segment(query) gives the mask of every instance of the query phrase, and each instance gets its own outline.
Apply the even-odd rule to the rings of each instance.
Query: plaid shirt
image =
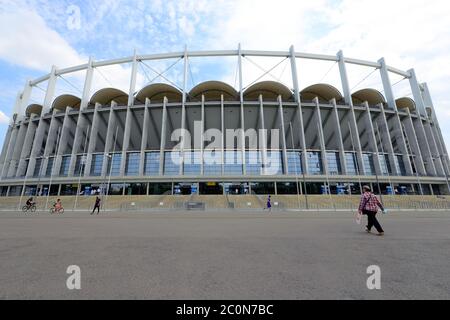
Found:
[[[382,209],[384,209],[382,205],[379,201],[376,195],[373,194],[369,192],[366,192],[362,195],[359,207],[359,211],[363,211],[364,210],[372,212],[376,212],[378,211],[378,207]]]

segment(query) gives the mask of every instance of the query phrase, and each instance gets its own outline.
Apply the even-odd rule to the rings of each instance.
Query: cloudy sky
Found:
[[[384,56],[388,64],[403,70],[415,68],[419,81],[428,83],[448,147],[450,144],[450,18],[450,4],[445,0],[376,0],[316,0],[312,1],[294,0],[149,0],[143,1],[107,0],[90,1],[0,0],[0,139],[2,144],[17,93],[23,89],[26,80],[36,78],[50,71],[52,65],[66,67],[85,63],[90,56],[97,60],[117,58],[132,55],[134,50],[141,54],[182,51],[186,45],[189,50],[236,49],[239,42],[244,49],[265,50],[286,50],[293,44],[297,51],[335,55],[341,48],[346,56],[374,61]],[[222,80],[236,86],[236,59],[212,59],[191,59],[189,66],[189,88],[205,80],[215,79]],[[281,59],[256,59],[244,59],[244,87],[259,78],[266,70],[274,67],[271,73],[259,79],[276,79],[291,87],[288,62]],[[316,82],[328,82],[341,89],[335,64],[321,62],[299,61],[299,75],[301,88]],[[158,73],[175,64],[164,76],[176,85],[181,85],[182,64],[175,61],[141,64],[138,76],[138,87],[152,81],[167,82],[165,78],[156,78]],[[127,90],[131,66],[123,65],[100,69],[94,73],[94,90],[102,87],[113,86]],[[380,75],[369,68],[349,67],[351,87],[355,90],[365,87],[381,88]],[[68,93],[80,95],[84,73],[80,73],[58,79],[57,94]],[[391,76],[397,98],[411,95],[407,82],[400,77]],[[31,102],[42,103],[45,82],[33,90]]]

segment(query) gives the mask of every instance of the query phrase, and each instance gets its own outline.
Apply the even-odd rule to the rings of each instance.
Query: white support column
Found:
[[[383,148],[388,154],[389,162],[391,171],[391,175],[395,176],[399,176],[401,174],[397,170],[394,149],[392,143],[391,136],[384,107],[383,105],[380,105],[380,116],[382,120],[381,124],[378,128],[380,135],[381,142],[384,146]],[[402,133],[397,136],[401,137],[400,142],[403,146],[402,153],[406,155],[406,162],[403,156],[406,172],[412,175],[412,170],[410,161],[407,155],[407,151],[405,147],[405,143],[404,138]],[[398,114],[394,116],[398,119]]]
[[[291,71],[292,79],[294,87],[294,97],[297,104],[297,115],[299,123],[299,135],[300,147],[302,150],[302,155],[301,159],[302,171],[307,176],[309,172],[307,161],[307,153],[305,135],[305,131],[303,117],[303,113],[301,103],[301,99],[299,85],[295,52],[294,46],[290,46],[290,59]],[[292,148],[296,148],[293,145]]]
[[[341,164],[342,175],[347,175],[347,168],[345,150],[343,142],[343,138],[340,124],[340,120],[337,106],[336,101],[337,100],[333,98],[330,102],[332,104],[333,108],[333,116],[335,132],[334,137],[339,149],[340,164]]]
[[[267,156],[267,137],[265,125],[264,110],[264,106],[263,99],[262,95],[259,95],[259,114],[260,130],[258,133],[258,138],[259,142],[258,147],[258,152],[261,156],[262,171],[261,174],[264,175],[266,174]]]
[[[278,98],[279,107],[278,109],[279,117],[280,125],[279,123],[282,133],[281,137],[282,147],[282,152],[283,160],[284,174],[287,175],[289,174],[288,166],[286,136],[285,124],[284,117],[284,111],[281,94]]]
[[[120,176],[125,176],[126,172],[126,167],[127,153],[129,148],[130,142],[131,127],[132,113],[133,112],[129,106],[127,108],[123,138],[122,147],[122,153],[120,169]]]
[[[369,105],[367,101],[364,102],[364,107],[366,110],[365,121],[366,119],[366,126],[368,133],[369,144],[371,147],[373,154],[373,161],[376,173],[378,176],[382,176],[383,174],[381,169],[380,158],[377,141],[376,139],[375,132],[373,124],[370,110]]]
[[[53,100],[55,93],[56,84],[57,80],[56,72],[57,70],[56,66],[52,66],[52,68],[50,74],[50,78],[49,78],[45,97],[43,107],[42,114],[40,115],[44,115],[50,112],[52,100]]]
[[[9,140],[8,139],[7,149],[4,161],[4,164],[3,164],[0,178],[3,179],[7,176],[10,166],[12,158],[12,156],[18,135],[19,131],[19,126],[17,126],[14,122],[11,126],[11,136]],[[5,144],[6,146],[6,141]]]
[[[186,126],[186,104],[185,106],[187,99],[187,82],[188,66],[189,60],[188,62],[187,47],[185,47],[184,56],[184,60],[183,83],[182,101],[181,120],[181,139],[180,162],[179,175],[182,176],[184,172],[184,150],[186,146],[186,142],[184,133]]]
[[[25,137],[24,142],[22,146],[22,150],[20,155],[19,166],[17,171],[16,176],[21,177],[27,174],[27,164],[26,159],[30,156],[37,127],[37,126],[33,120],[32,120],[34,115],[31,115],[28,125],[27,130]]]
[[[81,109],[80,108],[78,115],[77,125],[76,127],[73,145],[72,147],[72,151],[70,163],[69,167],[68,176],[73,176],[74,174],[75,167],[76,163],[77,155],[81,150],[81,145],[84,141],[83,135],[85,134],[89,134],[89,133],[85,131],[88,129],[88,119]]]
[[[224,174],[225,154],[225,134],[224,115],[225,115],[224,108],[224,97],[222,93],[221,96],[221,171],[223,176]],[[225,189],[223,189],[224,194],[225,193]]]
[[[59,175],[62,159],[62,157],[64,153],[68,143],[68,138],[70,130],[69,126],[69,122],[73,120],[69,117],[69,112],[73,109],[69,107],[67,107],[65,111],[65,114],[63,123],[61,131],[60,140],[58,147],[57,153],[55,158],[55,162],[53,167],[52,176],[57,176]]]
[[[163,107],[162,122],[161,127],[160,156],[160,162],[159,173],[161,176],[164,175],[165,152],[166,139],[166,135],[167,127],[166,129],[167,123],[167,104],[168,100],[165,96],[163,102]]]
[[[431,118],[432,123],[429,123],[430,128],[436,144],[438,149],[439,157],[444,170],[448,176],[450,173],[447,150],[440,128],[433,102],[431,96],[427,83],[422,83],[424,103],[426,107],[430,107],[432,111]]]
[[[201,173],[200,173],[203,177],[204,173],[204,143],[205,139],[204,135],[205,127],[205,98],[203,94],[202,93],[201,102],[201,130],[200,137],[201,135],[200,152],[200,159],[201,163],[200,165],[201,169]]]
[[[48,158],[52,152],[54,148],[56,148],[57,137],[58,135],[59,122],[56,118],[56,115],[57,111],[53,109],[52,114],[52,118],[51,118],[48,132],[43,156],[42,167],[42,173],[45,174],[47,170],[48,164]]]
[[[422,97],[421,92],[418,81],[417,80],[416,74],[414,69],[412,69],[408,70],[410,76],[409,80],[411,89],[416,106],[417,110],[418,110],[420,115],[425,116],[423,117],[428,118],[425,108],[424,102]]]
[[[32,89],[31,81],[30,80],[26,82],[24,90],[21,96],[20,105],[18,115],[18,119],[21,120],[25,119],[26,115],[26,109],[29,103],[30,97],[31,97]]]
[[[0,157],[0,167],[4,167],[2,166],[4,165],[7,152],[11,137],[12,132],[14,127],[13,125],[9,125],[7,130],[2,149]],[[0,177],[1,179],[1,175]]]
[[[94,70],[93,65],[94,61],[93,61],[92,57],[90,57],[88,63],[88,65],[86,71],[86,75],[84,85],[83,93],[80,106],[80,110],[82,110],[86,109],[89,103],[90,95],[92,84],[93,74]]]
[[[41,115],[39,122],[34,139],[31,151],[30,156],[28,167],[26,174],[27,177],[32,177],[35,171],[36,159],[38,157],[41,150],[44,138],[45,132],[46,130],[49,126],[46,121],[46,120],[43,119],[43,115]]]
[[[239,43],[238,50],[238,66],[239,82],[240,104],[240,115],[241,137],[241,148],[242,166],[243,174],[245,177],[246,173],[246,166],[245,151],[246,153],[245,146],[245,127],[244,104],[243,90],[242,63],[242,55],[241,46]]]
[[[340,72],[340,76],[344,94],[344,98],[346,103],[350,108],[350,109],[348,114],[350,118],[350,126],[349,130],[353,131],[349,134],[352,134],[355,146],[354,147],[356,151],[359,170],[360,175],[365,175],[364,161],[363,161],[361,144],[360,142],[359,131],[356,119],[355,112],[351,95],[351,92],[348,77],[344,56],[342,51],[339,51],[337,55],[338,63]]]
[[[134,105],[134,99],[136,87],[136,82],[138,65],[137,56],[136,50],[134,50],[133,60],[132,65],[131,72],[130,85],[128,99],[128,107],[130,107]]]
[[[100,104],[96,102],[94,109],[94,113],[92,121],[92,124],[90,132],[90,136],[87,151],[86,158],[86,162],[84,171],[84,175],[85,177],[89,177],[90,176],[92,161],[92,155],[95,150],[97,142],[98,136],[100,118],[99,111]]]
[[[415,156],[414,162],[416,167],[416,170],[419,174],[424,176],[427,175],[426,168],[425,168],[422,154],[418,139],[411,115],[409,109],[406,109],[407,115],[406,121],[404,122],[406,134],[407,135],[410,147]]]
[[[318,97],[313,98],[313,102],[315,105],[315,116],[318,130],[317,134],[318,134],[321,153],[321,158],[323,166],[323,174],[327,176],[329,175],[328,161],[327,160],[326,147],[324,139],[322,123],[322,117],[321,117],[319,101]]]
[[[26,124],[22,121],[22,122],[19,129],[17,138],[16,143],[13,147],[12,157],[11,159],[9,168],[8,173],[8,177],[14,177],[16,174],[19,163],[21,153],[24,142],[27,129],[27,128]]]
[[[397,109],[390,79],[386,63],[384,58],[382,58],[377,62],[381,65],[380,69],[380,73],[382,81],[384,92],[387,102],[388,108],[396,111]]]
[[[144,176],[145,172],[145,152],[147,148],[148,137],[149,119],[150,116],[149,111],[150,101],[147,97],[145,100],[144,114],[143,125],[142,133],[141,146],[141,151],[139,169],[139,176]]]
[[[426,162],[427,173],[434,176],[437,174],[428,138],[426,134],[424,126],[422,121],[422,117],[419,114],[418,110],[415,111],[417,118],[412,120],[415,128],[416,136],[418,140],[422,155],[423,160]],[[408,111],[409,113],[409,108]]]
[[[344,55],[342,50],[337,53],[338,64],[340,73],[340,76],[344,95],[345,103],[348,105],[353,106],[351,95],[351,92],[349,82],[346,68]]]
[[[113,100],[111,103],[108,121],[107,131],[106,140],[105,138],[104,158],[102,166],[102,172],[101,176],[103,177],[106,176],[108,168],[108,161],[109,157],[108,156],[113,146],[116,130],[117,121],[116,120],[116,115],[114,109],[116,106],[116,104]],[[111,161],[113,160],[111,157]]]
[[[423,125],[426,137],[427,137],[427,141],[429,145],[432,156],[434,160],[434,165],[436,170],[436,174],[441,177],[445,175],[443,164],[441,160],[440,152],[431,127],[430,120],[425,120],[424,124]]]

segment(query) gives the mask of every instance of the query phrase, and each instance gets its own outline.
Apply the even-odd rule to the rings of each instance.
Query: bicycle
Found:
[[[50,213],[53,214],[53,213],[62,214],[64,213],[64,208],[62,207],[58,209],[55,208],[55,207],[51,207],[53,208],[50,208]]]
[[[25,213],[29,212],[27,211],[34,212],[36,211],[36,206],[34,203],[30,205],[26,205],[22,207],[22,211]]]

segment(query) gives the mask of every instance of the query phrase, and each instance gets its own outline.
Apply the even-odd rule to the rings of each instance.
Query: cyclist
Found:
[[[33,199],[33,197],[31,197],[26,201],[26,205],[28,209],[34,204]]]
[[[54,209],[56,213],[60,213],[60,212],[63,208],[60,198],[59,200],[58,198],[54,205]]]

